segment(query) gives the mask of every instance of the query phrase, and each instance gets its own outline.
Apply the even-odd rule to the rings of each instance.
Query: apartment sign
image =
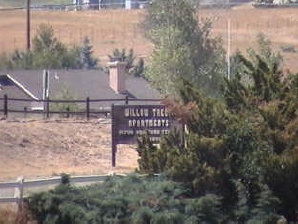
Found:
[[[144,134],[148,133],[150,140],[154,143],[159,143],[162,136],[168,134],[173,124],[173,120],[169,114],[167,109],[165,105],[157,104],[159,105],[112,105],[112,148],[114,149],[113,156],[116,152],[117,144],[131,144],[137,142],[137,137]],[[114,162],[112,161],[112,162],[114,166]]]

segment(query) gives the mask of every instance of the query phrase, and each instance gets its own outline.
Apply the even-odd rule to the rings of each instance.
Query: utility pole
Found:
[[[27,0],[27,4],[26,8],[27,14],[26,12],[27,17],[26,22],[27,20],[26,34],[27,46],[27,50],[30,51],[30,0]]]
[[[231,51],[231,27],[230,10],[231,10],[230,5],[230,0],[228,0],[228,4],[227,8],[228,12],[227,29],[227,68],[228,66],[227,71],[227,78],[230,79],[231,67],[230,57]]]
[[[227,70],[228,68],[227,73],[227,78],[230,79],[231,68],[230,57],[231,51],[230,53],[231,49],[231,23],[230,25],[231,21],[229,17],[228,20],[228,26],[227,30],[228,34],[227,40],[228,39],[227,43],[228,41],[227,52],[227,65],[228,67]]]

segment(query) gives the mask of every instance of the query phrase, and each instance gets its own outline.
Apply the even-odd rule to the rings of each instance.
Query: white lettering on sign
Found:
[[[127,107],[129,108],[125,108],[124,113],[125,117],[148,117],[149,115],[149,109],[147,108],[133,108]]]
[[[158,127],[169,127],[169,120],[167,119],[141,119],[139,120],[135,119],[131,119],[129,120],[128,121],[128,126],[131,127],[136,127],[140,128],[145,127],[143,128]]]
[[[126,135],[126,136],[130,135],[134,135],[134,131],[132,130],[119,130],[118,134],[119,132],[119,135]]]
[[[155,142],[160,142],[160,139],[162,138],[158,137],[149,137],[150,139],[150,141]]]
[[[169,130],[161,130],[161,134],[164,135],[168,135],[169,134]]]
[[[139,135],[143,135],[147,133],[147,132],[151,135],[160,135],[163,130],[153,129],[151,130],[136,130],[136,134]],[[167,131],[169,130],[164,130]]]
[[[168,117],[168,113],[166,108],[154,108],[152,109],[153,115],[153,117]]]

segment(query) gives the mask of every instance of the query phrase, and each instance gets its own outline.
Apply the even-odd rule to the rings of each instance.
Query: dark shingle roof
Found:
[[[74,99],[79,100],[83,100],[88,97],[91,99],[123,99],[126,95],[130,98],[145,99],[160,99],[161,97],[157,90],[151,88],[148,82],[142,78],[128,76],[126,79],[126,94],[119,94],[117,93],[109,87],[109,79],[108,74],[100,70],[50,70],[50,77],[49,92],[50,98],[54,98],[63,88],[67,88],[70,94],[72,94]],[[8,74],[17,81],[39,99],[42,99],[42,78],[43,70],[14,70],[12,71],[0,71],[0,75]]]

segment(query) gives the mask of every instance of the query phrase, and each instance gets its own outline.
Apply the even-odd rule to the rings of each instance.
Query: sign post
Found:
[[[116,160],[117,144],[132,144],[137,142],[137,138],[139,135],[148,134],[151,141],[156,144],[160,142],[162,135],[168,134],[170,130],[173,125],[173,118],[169,114],[165,105],[157,104],[159,105],[112,105],[112,166],[115,167],[116,165]]]
[[[115,127],[116,127],[115,120],[115,115],[116,117],[114,110],[114,104],[112,104],[111,112],[112,116],[112,136],[111,140],[112,144],[112,167],[115,167],[116,165],[116,156],[117,146],[115,132],[116,132]]]

